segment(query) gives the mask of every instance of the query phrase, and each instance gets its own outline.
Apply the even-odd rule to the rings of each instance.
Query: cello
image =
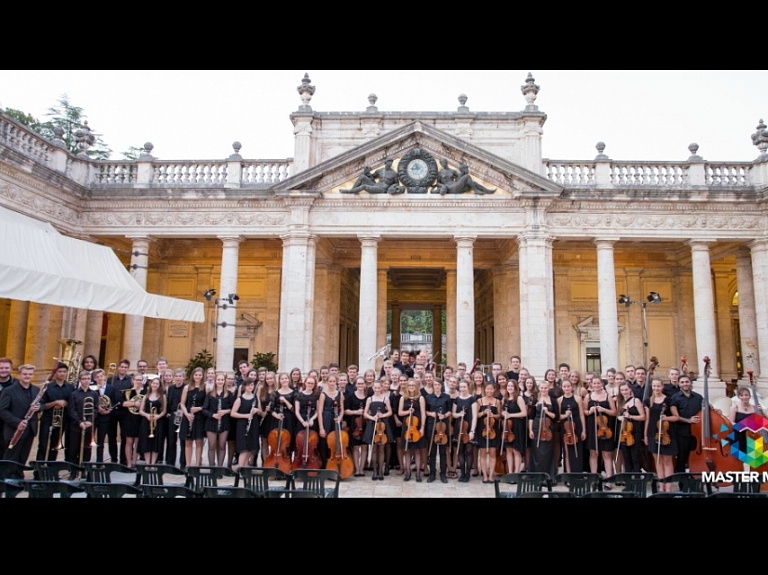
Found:
[[[305,427],[296,434],[296,445],[297,449],[296,456],[291,466],[291,470],[304,469],[320,469],[321,465],[318,449],[319,437],[317,433],[309,427]],[[312,404],[307,404],[306,421],[308,422],[311,417]]]
[[[354,472],[354,465],[347,452],[349,443],[349,437],[347,432],[341,429],[341,425],[339,419],[339,412],[338,403],[334,402],[334,412],[335,430],[327,439],[328,448],[331,454],[326,464],[326,468],[338,472],[342,480],[351,476]]]
[[[263,464],[265,468],[274,468],[278,469],[287,475],[291,473],[291,461],[288,452],[291,439],[290,434],[283,426],[284,422],[284,417],[280,417],[278,428],[271,431],[268,436],[268,445],[270,452]],[[283,415],[284,408],[282,404],[280,407],[280,414]]]
[[[703,359],[704,364],[703,375],[703,392],[702,410],[699,415],[699,423],[691,423],[691,434],[697,438],[697,447],[689,455],[689,468],[692,473],[713,472],[726,472],[730,471],[739,472],[743,471],[743,465],[741,461],[730,454],[730,446],[719,438],[725,438],[733,432],[732,422],[709,404],[708,381],[710,369],[710,358],[706,355]],[[713,441],[713,430],[717,431],[717,440]],[[719,483],[718,486],[730,485],[730,483]]]

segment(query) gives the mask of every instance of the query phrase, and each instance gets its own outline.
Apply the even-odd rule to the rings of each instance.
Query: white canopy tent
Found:
[[[204,307],[202,302],[195,302],[147,293],[134,279],[110,248],[65,236],[56,231],[51,225],[0,207],[0,297],[47,304],[172,320],[196,322],[204,322]]]

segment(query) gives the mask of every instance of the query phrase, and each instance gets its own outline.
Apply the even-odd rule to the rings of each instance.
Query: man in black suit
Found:
[[[39,390],[31,384],[35,369],[33,365],[26,364],[19,367],[19,379],[18,383],[4,389],[0,397],[0,419],[3,423],[3,437],[5,444],[9,446],[5,452],[4,459],[26,464],[38,429],[38,418],[36,414],[40,407],[39,402],[33,409],[33,416],[26,421],[26,415],[38,394]],[[15,445],[10,447],[10,442],[18,429],[22,432]],[[23,472],[10,472],[9,478],[23,479]]]

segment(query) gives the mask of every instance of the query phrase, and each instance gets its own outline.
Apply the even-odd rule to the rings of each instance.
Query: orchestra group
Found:
[[[204,449],[208,464],[236,468],[245,466],[334,468],[342,459],[350,475],[381,481],[388,476],[399,476],[404,481],[480,481],[491,484],[500,474],[525,471],[602,473],[605,489],[611,489],[614,473],[647,471],[650,463],[659,479],[687,469],[689,454],[696,444],[690,425],[699,423],[703,396],[693,391],[690,376],[673,367],[664,379],[640,366],[627,365],[622,373],[611,367],[604,375],[577,372],[563,362],[537,382],[515,354],[506,369],[494,362],[488,372],[461,364],[443,367],[439,378],[425,353],[393,350],[379,373],[369,369],[360,375],[355,364],[342,371],[335,362],[304,374],[298,368],[278,374],[241,361],[237,373],[195,368],[189,375],[185,369],[169,369],[164,357],[156,361],[156,373],[150,374],[144,359],[131,374],[129,360],[122,360],[109,378],[93,356],[84,357],[75,385],[68,382],[68,364],[58,363],[41,398],[32,382],[35,366],[20,365],[17,380],[10,377],[11,361],[0,357],[0,417],[4,424],[2,451],[5,459],[27,463],[35,436],[39,442],[35,460],[56,460],[62,450],[64,460],[77,464],[93,460],[107,460],[133,467],[139,461],[177,466],[202,465]],[[737,418],[753,408],[747,399],[729,415]]]

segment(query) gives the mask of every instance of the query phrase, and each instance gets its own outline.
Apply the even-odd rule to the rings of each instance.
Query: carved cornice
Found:
[[[725,232],[729,230],[764,230],[766,223],[765,217],[758,215],[751,216],[723,213],[722,208],[712,213],[668,213],[655,214],[645,209],[639,213],[627,210],[622,213],[548,213],[548,224],[553,228],[574,228],[579,230],[598,227],[603,230],[612,229],[631,234],[635,230],[668,230],[675,236],[675,230],[721,230]],[[678,207],[677,212],[682,210]]]

